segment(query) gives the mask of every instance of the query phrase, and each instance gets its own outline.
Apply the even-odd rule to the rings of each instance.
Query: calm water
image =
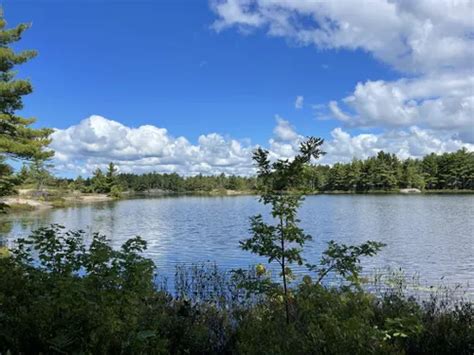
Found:
[[[327,241],[334,240],[348,244],[360,243],[366,240],[382,241],[388,246],[377,256],[363,263],[368,270],[387,267],[401,267],[410,275],[419,273],[423,281],[435,285],[442,281],[447,284],[468,283],[471,291],[474,285],[474,196],[436,195],[431,196],[409,195],[365,196],[355,195],[308,196],[301,209],[300,218],[304,229],[315,238],[309,243],[305,256],[311,261],[316,261]],[[10,245],[16,237],[28,235],[29,230],[56,222],[72,229],[83,229],[89,233],[100,232],[110,237],[114,246],[118,246],[128,238],[139,235],[149,242],[147,256],[153,259],[163,274],[173,274],[175,263],[190,263],[210,260],[225,268],[240,267],[255,263],[262,260],[239,249],[238,241],[248,236],[248,216],[267,211],[254,196],[240,197],[179,197],[127,200],[2,217],[2,230]]]

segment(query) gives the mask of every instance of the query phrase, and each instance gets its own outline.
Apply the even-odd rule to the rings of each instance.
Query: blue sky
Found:
[[[404,157],[457,149],[461,146],[472,148],[473,68],[468,63],[473,57],[471,46],[474,24],[462,16],[464,8],[432,9],[401,4],[393,11],[385,1],[354,18],[359,8],[348,1],[343,9],[313,6],[309,2],[267,1],[261,0],[191,1],[6,1],[2,2],[9,26],[24,22],[34,23],[16,48],[39,50],[39,56],[19,69],[19,76],[32,79],[36,91],[25,100],[24,114],[38,117],[38,125],[58,128],[52,147],[57,151],[56,166],[61,175],[84,174],[115,159],[123,171],[177,171],[184,174],[221,172],[245,174],[251,172],[250,152],[256,144],[268,147],[276,157],[291,156],[302,136],[315,135],[327,138],[328,163],[366,157],[383,148]],[[432,23],[431,38],[420,44],[418,27],[428,22]],[[339,26],[337,30],[327,29],[324,18],[328,18]],[[443,48],[456,46],[454,55],[446,57]],[[439,13],[452,13],[451,20],[440,20]],[[425,60],[423,50],[440,59]],[[454,83],[446,88],[433,83],[438,81]],[[445,43],[442,49],[432,48],[434,41]],[[302,108],[295,107],[296,96],[301,96]],[[387,21],[373,20],[382,17],[385,10]],[[162,140],[153,146],[147,140]],[[452,66],[445,70],[447,60]],[[410,44],[398,43],[399,38]]]

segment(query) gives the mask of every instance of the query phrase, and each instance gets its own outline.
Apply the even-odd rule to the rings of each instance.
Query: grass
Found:
[[[14,258],[0,258],[0,296],[2,328],[0,332],[0,353],[103,353],[184,354],[423,354],[472,354],[474,347],[474,308],[472,303],[456,298],[450,293],[434,293],[420,302],[406,292],[406,280],[401,272],[386,278],[378,277],[372,291],[342,283],[333,287],[318,285],[307,279],[294,284],[289,295],[291,323],[286,322],[281,287],[261,288],[267,284],[267,276],[252,268],[243,272],[229,273],[210,263],[177,267],[172,288],[155,276],[153,262],[140,256],[147,244],[139,238],[128,240],[119,250],[112,250],[104,236],[95,235],[89,246],[84,245],[84,232],[67,232],[58,226],[36,230],[27,240],[19,241],[18,252]]]
[[[10,204],[7,211],[10,212],[28,212],[36,210],[36,207],[28,204],[19,204],[13,203],[15,204]]]

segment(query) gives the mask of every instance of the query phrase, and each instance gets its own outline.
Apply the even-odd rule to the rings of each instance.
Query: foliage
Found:
[[[54,152],[43,150],[50,142],[49,137],[53,130],[48,129],[37,129],[30,126],[36,121],[31,118],[24,118],[14,113],[23,108],[22,97],[32,92],[32,84],[27,80],[15,79],[14,67],[24,63],[36,56],[36,52],[29,50],[16,52],[10,47],[16,42],[20,40],[24,31],[29,28],[29,24],[21,24],[14,28],[6,29],[6,22],[3,16],[3,12],[0,8],[0,153],[3,165],[5,158],[22,159],[46,159],[52,156]],[[11,180],[2,168],[0,174],[0,197],[12,193]]]
[[[258,169],[258,177],[261,183],[259,190],[262,203],[271,205],[271,215],[276,221],[276,225],[272,225],[265,222],[260,214],[251,218],[251,227],[252,237],[241,242],[241,248],[268,258],[268,262],[276,261],[280,267],[283,286],[286,319],[289,323],[288,281],[292,273],[290,267],[292,263],[303,265],[303,259],[301,255],[303,244],[312,238],[298,227],[297,210],[303,199],[303,195],[294,190],[300,183],[306,165],[310,163],[312,159],[317,159],[324,154],[319,147],[324,143],[322,139],[311,137],[300,145],[300,154],[294,157],[291,161],[287,159],[271,163],[268,156],[269,152],[260,148],[255,151],[253,157]]]
[[[18,178],[21,180],[22,184],[32,184],[34,187],[37,193],[41,193],[45,187],[53,185],[54,179],[52,175],[49,170],[52,168],[52,164],[47,164],[45,160],[37,158],[34,158],[31,163],[23,166],[18,175]]]
[[[119,181],[117,174],[118,170],[116,166],[113,162],[110,162],[105,173],[99,168],[95,170],[91,179],[85,180],[80,176],[75,180],[71,186],[73,189],[78,190],[85,192],[105,193],[115,198],[120,198],[122,194],[122,187]]]
[[[94,172],[91,181],[90,187],[88,192],[105,193],[109,192],[109,188],[107,184],[107,181],[106,177],[100,168],[97,168]]]
[[[250,191],[254,189],[256,184],[255,178],[221,174],[214,176],[205,176],[201,174],[194,176],[184,177],[177,174],[161,174],[154,172],[141,175],[123,173],[118,175],[118,179],[121,185],[126,187],[129,190],[140,192],[151,192],[155,190],[178,192],[210,192],[214,190],[225,190]]]
[[[9,195],[14,193],[17,185],[19,181],[18,177],[13,174],[13,170],[11,166],[5,163],[5,158],[0,155],[0,197],[3,196]],[[0,204],[0,212],[3,210]]]
[[[288,282],[293,278],[290,266],[294,263],[301,265],[305,262],[302,256],[303,247],[306,241],[312,239],[298,225],[297,211],[303,199],[301,184],[312,159],[318,159],[323,153],[320,148],[323,143],[323,139],[311,138],[301,144],[300,153],[292,161],[286,160],[281,160],[271,163],[268,157],[268,152],[259,148],[253,155],[258,168],[258,176],[260,183],[261,202],[272,205],[271,214],[277,225],[267,224],[261,214],[251,218],[251,225],[252,237],[241,242],[241,248],[267,258],[269,263],[276,261],[280,267],[282,280],[286,323],[290,324],[290,294],[288,288]],[[358,246],[348,246],[331,241],[318,265],[306,264],[310,271],[316,272],[317,276],[316,285],[320,284],[327,275],[332,272],[337,274],[354,285],[359,287],[360,257],[365,256],[374,256],[385,244],[369,241]],[[267,295],[274,295],[279,286],[271,283],[264,278],[246,285],[250,290],[267,293]],[[308,278],[305,283],[312,284],[312,279]]]
[[[375,156],[364,160],[353,160],[350,164],[336,163],[332,167],[322,166],[316,166],[308,167],[305,173],[305,180],[302,185],[312,191],[348,191],[355,192],[390,191],[402,188],[414,188],[430,190],[474,190],[474,152],[469,152],[464,148],[452,153],[445,153],[440,155],[432,154],[425,156],[422,160],[414,159],[400,160],[393,154],[389,154],[382,151]]]
[[[330,273],[333,272],[341,276],[346,280],[357,286],[360,284],[359,274],[361,270],[360,259],[363,256],[374,256],[385,244],[379,242],[369,241],[357,246],[348,246],[344,244],[339,244],[334,241],[330,241],[327,248],[324,252],[319,265],[306,264],[310,270],[317,272],[318,276],[315,284],[320,284],[324,278]]]
[[[36,231],[27,239],[20,239],[10,258],[1,260],[1,279],[2,288],[0,299],[2,310],[0,317],[1,328],[0,335],[1,349],[21,349],[25,352],[67,352],[71,351],[94,352],[103,352],[104,348],[121,352],[129,346],[139,346],[145,333],[132,332],[145,315],[139,305],[144,299],[148,299],[154,295],[152,279],[154,267],[152,262],[137,255],[145,246],[145,242],[137,237],[126,242],[119,251],[112,250],[104,236],[95,234],[88,248],[83,244],[84,232],[64,232],[61,227],[55,225],[49,228],[43,228]]]
[[[157,286],[153,262],[141,256],[147,244],[138,237],[131,239],[115,250],[104,236],[96,234],[86,243],[85,233],[68,231],[56,225],[33,232],[28,238],[19,240],[16,247],[0,258],[0,353],[145,353],[160,354],[205,353],[292,354],[296,353],[351,354],[371,354],[390,353],[425,354],[442,353],[471,354],[474,349],[474,306],[468,302],[448,303],[435,297],[423,302],[417,302],[397,292],[374,295],[359,288],[354,289],[346,287],[328,288],[316,283],[302,282],[291,290],[291,323],[286,325],[283,300],[277,295],[263,295],[249,300],[235,278],[218,269],[215,265],[179,266],[175,278],[175,291],[171,293]],[[248,277],[262,277],[261,272],[249,270]]]

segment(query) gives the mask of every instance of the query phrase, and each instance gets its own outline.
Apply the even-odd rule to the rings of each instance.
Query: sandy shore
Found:
[[[111,201],[114,199],[113,198],[105,194],[77,194],[79,195],[66,196],[62,198],[66,201],[75,202],[82,202],[86,203],[91,202],[98,202]]]
[[[16,197],[6,197],[1,199],[1,203],[2,202],[9,206],[21,206],[30,207],[33,209],[42,209],[53,208],[52,204],[49,203],[45,201],[41,201],[27,198],[18,196],[18,197],[14,196]]]
[[[112,201],[113,198],[105,194],[74,194],[62,196],[58,200],[46,201],[37,199],[27,195],[23,189],[18,196],[11,196],[0,199],[0,201],[13,208],[37,210],[46,209],[57,207],[65,207],[65,206],[83,203],[88,203]]]

